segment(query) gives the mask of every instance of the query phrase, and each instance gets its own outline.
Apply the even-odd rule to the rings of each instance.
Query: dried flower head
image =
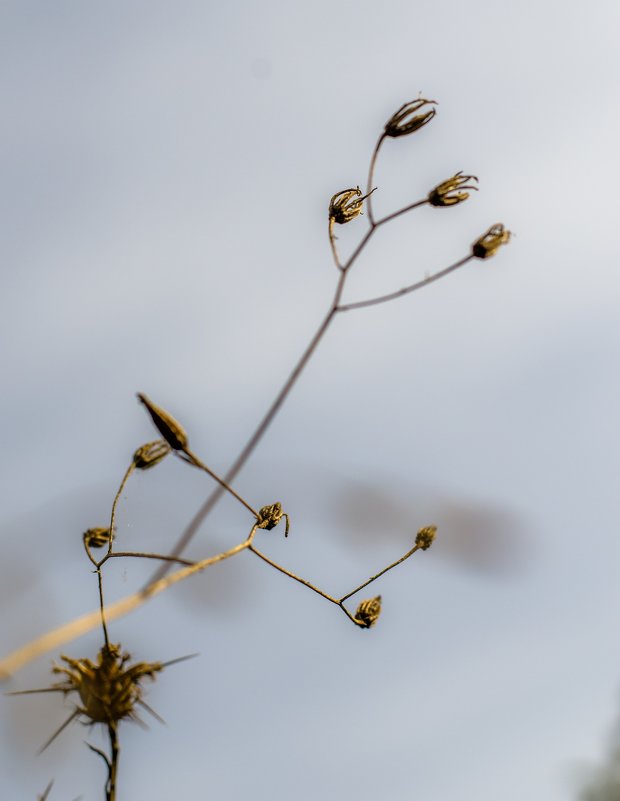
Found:
[[[284,516],[286,518],[285,537],[287,537],[289,532],[289,518],[288,514],[283,512],[280,502],[276,502],[276,503],[262,507],[259,511],[259,516],[257,524],[257,528],[268,530],[271,530],[277,526]]]
[[[350,221],[362,213],[363,201],[376,190],[373,190],[364,196],[359,186],[354,189],[349,189],[336,193],[331,199],[329,206],[329,220],[339,224],[344,224]]]
[[[510,241],[511,236],[511,232],[505,229],[503,224],[499,223],[490,227],[487,232],[472,244],[472,255],[477,258],[484,259],[488,258],[494,255],[499,248]]]
[[[110,543],[111,538],[110,527],[97,527],[95,528],[91,528],[84,532],[83,537],[84,544],[88,548],[100,548]]]
[[[162,440],[158,440],[153,442],[147,443],[136,450],[133,456],[133,462],[136,468],[145,470],[155,466],[169,454],[171,449],[168,443]]]
[[[432,525],[420,529],[417,533],[415,542],[416,546],[423,550],[427,550],[432,545],[436,535],[437,527]]]
[[[463,175],[462,171],[458,171],[455,175],[438,185],[429,193],[428,200],[430,204],[436,207],[445,207],[454,205],[465,201],[469,196],[469,192],[462,190],[472,190],[477,191],[479,188],[467,182],[472,181],[478,182],[477,176],[467,175]]]
[[[138,393],[137,397],[143,403],[150,415],[155,425],[170,447],[176,450],[185,450],[188,446],[188,438],[184,429],[167,411],[153,403],[144,393]]]
[[[121,652],[120,645],[104,645],[99,652],[96,664],[87,658],[77,659],[61,656],[68,667],[54,665],[53,672],[57,674],[64,674],[66,679],[52,686],[63,693],[78,692],[82,705],[77,708],[77,712],[85,716],[92,723],[112,723],[125,718],[136,718],[135,705],[141,701],[142,689],[139,682],[146,677],[154,679],[156,673],[163,669],[163,663],[148,663],[142,662],[126,667],[126,663],[131,659],[130,654]]]
[[[372,627],[377,621],[380,615],[381,609],[381,596],[379,595],[374,598],[364,600],[359,604],[354,617],[355,620],[361,627],[368,628]]]
[[[384,131],[386,136],[393,137],[397,137],[413,133],[428,123],[436,115],[436,108],[430,108],[426,111],[420,114],[415,113],[425,106],[436,105],[436,101],[419,98],[417,100],[411,101],[404,104],[386,123]]]

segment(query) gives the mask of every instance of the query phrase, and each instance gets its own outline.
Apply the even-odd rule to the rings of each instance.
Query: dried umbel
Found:
[[[437,530],[437,526],[431,525],[420,529],[417,533],[415,543],[417,547],[423,550],[430,548],[435,538]]]
[[[431,106],[436,105],[436,101],[419,98],[417,100],[411,101],[404,104],[388,121],[385,126],[384,132],[386,136],[393,137],[397,137],[410,134],[418,130],[429,122],[436,115],[436,109],[431,107],[426,111],[420,114],[415,113],[426,106]]]
[[[380,595],[370,599],[363,600],[359,605],[354,616],[355,621],[362,627],[369,628],[375,625],[380,615],[381,609],[381,597]]]
[[[184,429],[167,411],[153,403],[144,393],[138,393],[137,397],[144,405],[152,418],[153,422],[159,431],[171,448],[183,451],[187,449],[188,445],[188,438]]]
[[[329,216],[330,222],[341,224],[347,223],[362,213],[363,202],[374,190],[364,195],[359,187],[344,190],[335,194],[331,199],[329,206]]]
[[[472,190],[477,191],[479,188],[467,182],[473,181],[478,182],[477,176],[467,175],[463,175],[462,171],[458,171],[455,175],[438,185],[429,193],[428,202],[435,207],[445,207],[455,205],[464,201],[469,198],[469,192],[463,190]]]
[[[484,259],[488,258],[494,255],[501,246],[507,244],[510,240],[511,232],[505,229],[503,224],[499,223],[490,227],[472,246],[472,255],[477,258]]]
[[[289,518],[288,514],[283,512],[280,502],[273,503],[275,504],[263,506],[259,511],[259,515],[257,525],[259,529],[271,530],[277,526],[284,516],[286,518],[285,537],[287,537],[289,533]]]
[[[54,666],[53,673],[66,675],[65,681],[53,685],[53,689],[59,690],[66,694],[73,692],[78,692],[82,705],[76,708],[76,712],[86,717],[92,723],[113,723],[125,718],[136,718],[135,705],[141,702],[142,689],[140,682],[145,678],[154,679],[156,673],[162,670],[164,665],[158,662],[154,663],[140,662],[130,666],[126,666],[131,657],[128,653],[122,653],[119,645],[104,645],[99,652],[96,664],[87,658],[77,659],[61,656],[68,667]]]
[[[133,462],[136,468],[144,470],[154,467],[168,455],[171,449],[169,444],[161,439],[153,442],[147,443],[136,450],[133,456]]]
[[[84,544],[88,548],[101,548],[109,544],[111,537],[110,527],[94,527],[96,528],[91,528],[84,532],[83,537]]]

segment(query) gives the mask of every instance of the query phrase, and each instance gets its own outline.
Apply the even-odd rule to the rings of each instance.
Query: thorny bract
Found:
[[[339,275],[328,311],[290,375],[226,474],[221,477],[190,450],[187,431],[171,414],[141,393],[137,394],[162,438],[139,447],[134,453],[113,500],[109,524],[90,528],[83,535],[83,546],[98,578],[99,610],[70,623],[21,648],[0,662],[0,676],[6,676],[44,651],[60,646],[100,624],[104,641],[95,663],[87,658],[60,657],[65,664],[52,669],[65,678],[45,690],[24,691],[76,693],[81,702],[48,743],[75,718],[82,718],[89,724],[102,724],[109,730],[110,754],[89,745],[105,762],[108,772],[105,787],[106,801],[115,801],[119,752],[118,729],[120,722],[137,718],[136,705],[154,713],[143,699],[142,681],[153,678],[169,663],[130,662],[129,654],[109,641],[108,622],[133,610],[169,587],[211,566],[246,551],[338,607],[357,628],[368,629],[377,624],[381,611],[381,596],[363,599],[352,614],[344,602],[418,551],[427,551],[436,537],[435,525],[420,528],[409,551],[343,595],[332,595],[269,558],[255,543],[258,532],[271,532],[285,518],[284,537],[289,535],[290,519],[279,501],[254,507],[234,489],[233,482],[276,415],[337,315],[397,299],[412,293],[452,273],[474,259],[488,259],[510,240],[510,233],[498,222],[475,240],[468,253],[449,266],[407,286],[381,296],[345,303],[341,301],[347,277],[371,238],[388,222],[419,207],[449,208],[462,204],[477,188],[478,178],[460,171],[436,185],[423,198],[377,219],[373,213],[374,173],[381,147],[388,140],[410,135],[424,128],[435,118],[437,102],[420,97],[401,106],[386,122],[372,153],[365,193],[358,186],[333,193],[328,206],[328,234],[332,255]],[[115,550],[117,505],[128,481],[134,470],[150,470],[171,454],[186,464],[207,474],[217,485],[178,540],[166,554]],[[182,552],[225,491],[235,498],[251,516],[250,532],[238,544],[214,556],[197,561],[184,560]],[[112,558],[138,558],[158,560],[162,565],[145,588],[112,604],[104,603],[103,567]],[[368,227],[350,256],[342,260],[333,227],[359,220],[365,207]],[[103,556],[97,560],[92,551],[106,548]],[[169,573],[173,565],[181,566]]]

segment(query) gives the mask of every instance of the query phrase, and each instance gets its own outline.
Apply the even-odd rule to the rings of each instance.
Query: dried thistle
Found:
[[[56,674],[65,674],[65,680],[52,686],[63,693],[77,692],[83,705],[76,707],[76,713],[84,716],[92,723],[113,723],[125,718],[136,719],[135,706],[141,702],[142,690],[140,683],[144,678],[154,679],[156,674],[165,667],[161,662],[150,663],[142,662],[126,667],[127,662],[132,658],[129,653],[122,653],[120,645],[109,645],[101,647],[95,664],[87,658],[75,659],[65,656],[60,657],[68,667],[55,665],[52,670]]]
[[[84,544],[88,548],[100,548],[110,543],[111,537],[111,532],[109,527],[94,527],[96,528],[91,528],[84,532],[83,537]]]
[[[145,470],[155,466],[169,454],[171,449],[169,444],[161,439],[153,442],[147,443],[136,450],[133,456],[133,462],[136,468]]]
[[[436,105],[436,101],[419,98],[417,100],[411,101],[404,104],[388,121],[385,126],[384,132],[386,136],[393,137],[397,137],[410,134],[416,131],[428,123],[436,115],[436,108],[431,108],[421,114],[415,114],[425,106],[432,105]]]
[[[427,550],[432,545],[436,535],[437,528],[434,524],[420,529],[417,533],[415,543],[417,547],[423,550]]]
[[[276,502],[276,503],[262,507],[259,511],[257,526],[260,529],[271,530],[277,526],[284,516],[286,518],[285,537],[288,537],[289,531],[289,518],[288,514],[283,512],[280,502]]]
[[[354,616],[354,619],[361,627],[368,628],[372,627],[377,621],[380,615],[381,609],[381,597],[380,595],[370,599],[363,600],[359,605]]]
[[[467,183],[469,181],[478,181],[477,177],[472,175],[463,175],[461,170],[453,176],[435,187],[428,195],[428,202],[435,207],[445,207],[454,205],[465,201],[469,196],[469,192],[462,190],[471,190],[478,191],[478,187]]]
[[[330,222],[334,222],[340,224],[344,224],[350,221],[362,213],[363,201],[371,195],[374,190],[363,196],[361,189],[358,187],[341,191],[332,196],[329,206],[329,216]]]
[[[176,450],[185,450],[188,446],[188,438],[184,429],[167,411],[153,403],[144,393],[138,393],[137,397],[143,403],[150,415],[155,425],[170,447]]]
[[[511,232],[506,229],[501,222],[490,227],[472,246],[472,255],[477,258],[484,259],[488,258],[494,255],[499,248],[510,241],[511,236]]]

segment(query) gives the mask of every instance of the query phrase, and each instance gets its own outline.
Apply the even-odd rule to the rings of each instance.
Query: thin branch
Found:
[[[424,200],[417,201],[394,212],[384,217],[375,223],[375,227],[377,228],[394,219],[410,211],[420,207],[428,203],[428,198],[422,199]]]
[[[103,587],[102,576],[100,567],[98,567],[96,573],[97,573],[100,608],[100,614],[102,630],[103,630],[104,640],[106,648],[109,648],[109,640],[106,621],[106,616],[103,592]]]
[[[111,510],[110,533],[110,537],[108,547],[108,554],[112,551],[114,536],[115,536],[116,514],[117,506],[128,480],[135,469],[135,463],[132,461],[126,471],[113,501]]]
[[[91,631],[100,624],[101,610],[97,609],[58,627],[35,639],[11,653],[0,662],[0,680],[5,680],[17,670],[34,659],[71,641]],[[110,621],[124,616],[141,606],[153,597],[166,590],[173,585],[219,562],[229,558],[246,549],[251,545],[256,529],[255,525],[247,539],[228,550],[187,566],[128,596],[106,606],[106,619]]]
[[[420,546],[416,544],[416,545],[400,558],[383,569],[345,595],[340,598],[339,602],[341,605],[349,598],[362,589],[370,584],[390,570],[406,560],[418,550],[419,550]]]
[[[373,182],[376,162],[380,148],[386,136],[385,132],[383,132],[378,139],[371,157],[369,168],[366,192],[368,196],[366,206],[369,221],[371,228],[375,228],[375,223],[372,208],[372,199],[371,190]]]
[[[314,591],[316,593],[333,603],[339,606],[339,601],[325,592],[321,590],[310,582],[298,576],[272,560],[259,550],[252,545],[249,546],[249,550],[268,564],[284,574]]]
[[[112,552],[105,557],[100,564],[104,564],[108,559],[117,558],[134,557],[139,558],[154,559],[181,564],[189,566],[195,564],[195,561],[172,556],[145,552]]]
[[[343,269],[339,256],[336,245],[336,240],[337,238],[334,233],[334,221],[332,217],[329,217],[328,224],[328,231],[330,246],[335,264],[338,269],[341,270]]]
[[[474,258],[471,254],[438,272],[427,277],[411,285],[391,293],[366,300],[342,305],[338,306],[338,312],[343,312],[366,307],[376,305],[399,298],[405,295],[416,291],[442,278],[455,271]]]
[[[233,489],[226,478],[223,479],[213,471],[189,449],[185,449],[184,452],[192,464],[205,472],[219,484],[222,489],[228,492],[258,519],[259,515],[246,500]]]
[[[116,722],[110,722],[108,725],[108,730],[111,754],[108,780],[106,788],[106,801],[115,801],[116,797],[116,781],[120,749],[118,741],[117,726]]]

